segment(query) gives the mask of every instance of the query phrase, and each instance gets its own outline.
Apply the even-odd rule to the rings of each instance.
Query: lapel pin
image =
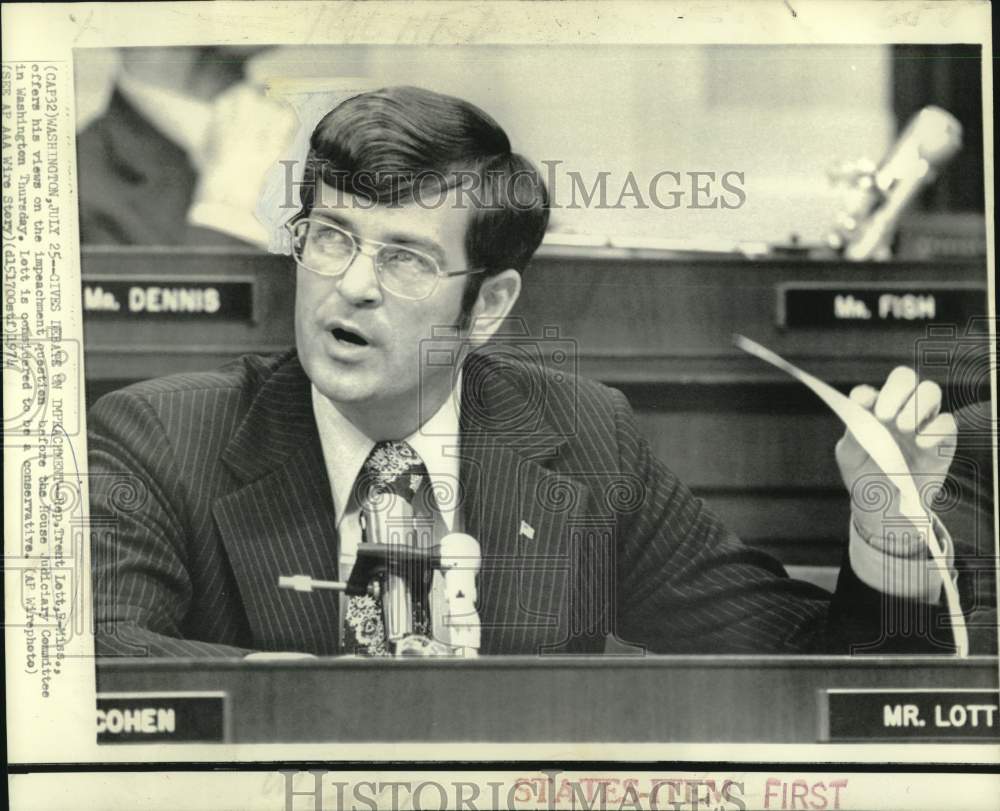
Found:
[[[520,526],[520,534],[530,540],[534,538],[535,534],[535,529],[529,524],[526,521],[522,520]]]

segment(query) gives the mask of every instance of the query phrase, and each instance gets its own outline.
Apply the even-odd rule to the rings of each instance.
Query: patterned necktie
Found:
[[[433,523],[429,474],[418,454],[405,441],[384,441],[376,444],[363,465],[355,487],[355,497],[364,510],[365,501],[376,503],[379,510],[391,505],[391,526],[400,530],[413,546],[426,546],[408,533],[428,532]],[[344,653],[372,656],[388,656],[393,653],[387,641],[381,599],[370,595],[348,597],[344,620]],[[413,633],[428,634],[428,612],[423,593],[412,595],[413,611]]]

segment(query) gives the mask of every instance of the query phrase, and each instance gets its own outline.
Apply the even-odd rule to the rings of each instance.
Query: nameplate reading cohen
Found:
[[[96,729],[98,743],[203,742],[223,742],[226,738],[226,696],[223,692],[159,693],[138,693],[97,694]]]
[[[1000,741],[1000,718],[997,692],[987,690],[953,689],[829,689],[819,698],[826,701],[827,723],[826,735],[821,734],[821,739],[833,741],[866,740],[896,741],[907,740],[929,740],[962,742],[985,741]]]
[[[143,319],[253,320],[253,282],[244,282],[195,280],[188,277],[182,279],[173,278],[132,280],[87,278],[83,285],[83,309],[87,318]]]
[[[777,325],[786,328],[847,328],[856,329],[916,326],[932,322],[965,323],[972,317],[986,313],[986,297],[984,289],[975,285],[967,286],[930,283],[896,284],[855,284],[803,283],[778,286]]]

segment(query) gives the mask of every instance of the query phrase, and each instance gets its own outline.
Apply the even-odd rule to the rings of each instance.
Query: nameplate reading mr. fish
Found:
[[[825,711],[826,731],[821,730],[821,739],[832,741],[864,740],[876,741],[926,740],[967,742],[978,741],[1000,741],[1000,715],[997,692],[987,690],[954,689],[831,689],[820,695],[822,717]]]
[[[930,322],[966,323],[970,317],[986,314],[986,295],[980,286],[942,283],[886,284],[836,284],[824,283],[787,284],[778,286],[777,325],[786,328],[847,328],[854,329],[917,326]]]
[[[101,279],[87,278],[83,285],[83,311],[87,318],[143,319],[253,320],[253,283],[249,281],[213,281],[195,280],[188,277],[183,279]]]
[[[203,742],[220,742],[226,740],[226,694],[221,692],[199,692],[137,693],[98,693],[97,698],[96,726],[98,743]]]

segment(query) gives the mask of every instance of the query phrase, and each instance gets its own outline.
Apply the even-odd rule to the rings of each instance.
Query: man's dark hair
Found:
[[[522,273],[544,236],[549,216],[548,196],[542,179],[527,158],[513,152],[505,131],[485,112],[464,100],[415,87],[400,86],[363,93],[342,102],[321,120],[312,133],[300,196],[303,215],[312,211],[320,181],[339,192],[348,192],[370,203],[391,205],[442,200],[445,189],[464,184],[463,200],[472,208],[465,243],[469,267],[486,269],[486,274],[470,276],[463,299],[463,315],[468,312],[475,300],[483,278],[511,267]]]

